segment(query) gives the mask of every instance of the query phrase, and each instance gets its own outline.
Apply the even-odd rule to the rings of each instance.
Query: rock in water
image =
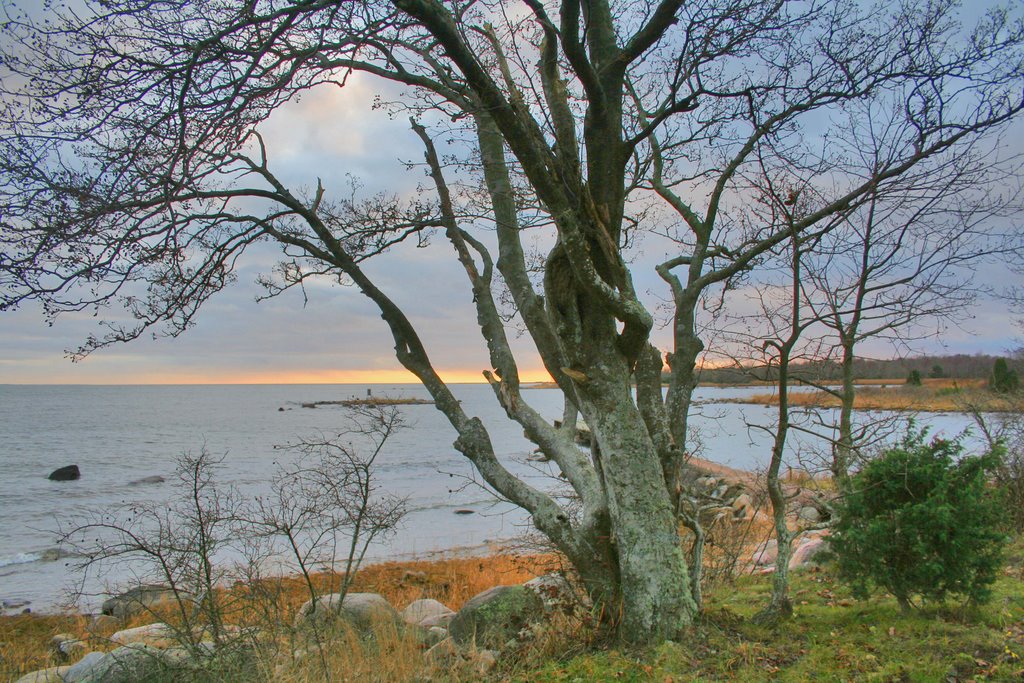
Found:
[[[128,482],[130,486],[137,486],[163,483],[165,482],[165,478],[159,475],[152,475]]]
[[[69,465],[57,469],[50,473],[47,479],[54,481],[70,481],[79,479],[81,475],[78,465]]]

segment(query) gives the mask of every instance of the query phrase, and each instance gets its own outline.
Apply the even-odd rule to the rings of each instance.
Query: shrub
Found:
[[[905,384],[911,386],[920,387],[922,384],[922,380],[921,373],[917,370],[912,370],[908,375]]]
[[[992,373],[989,381],[989,385],[992,390],[998,393],[1011,393],[1016,392],[1019,388],[1019,378],[1016,372],[1008,367],[1007,361],[1003,358],[998,358],[994,363]]]
[[[926,430],[910,430],[900,445],[890,449],[864,466],[851,480],[847,493],[835,506],[839,518],[829,539],[841,580],[851,585],[857,597],[866,597],[872,587],[880,587],[896,597],[902,609],[910,608],[913,595],[926,600],[942,601],[949,595],[961,595],[978,604],[987,600],[1000,563],[1005,537],[998,531],[1000,506],[997,494],[988,486],[987,474],[996,467],[1000,456],[994,451],[979,457],[965,457],[959,440],[935,439],[926,443]]]

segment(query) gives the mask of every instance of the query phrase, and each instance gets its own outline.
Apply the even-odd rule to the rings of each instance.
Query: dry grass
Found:
[[[485,557],[457,557],[424,561],[394,562],[368,566],[359,571],[349,592],[378,592],[400,611],[412,601],[422,598],[434,598],[456,610],[476,594],[497,585],[521,583],[557,568],[559,560],[553,555],[521,556],[500,553]],[[137,615],[123,623],[90,628],[90,618],[79,615],[21,615],[0,617],[0,681],[13,681],[25,673],[59,664],[50,648],[50,638],[65,632],[85,641],[89,650],[104,651],[114,647],[109,638],[116,630],[143,625],[162,620],[173,624],[178,620],[173,608],[156,608],[153,612]],[[279,625],[290,625],[300,605],[309,599],[308,591],[299,577],[290,576],[264,580],[259,586],[237,584],[219,595],[225,608],[225,621],[240,626],[267,626],[269,608],[274,610],[273,617]],[[386,666],[379,670],[393,677],[377,678],[369,675],[349,680],[404,680],[403,667],[414,677],[410,661],[418,661],[420,657],[403,657],[404,652],[421,645],[407,637],[384,633],[374,646],[376,653],[363,652],[367,644],[358,645],[349,633],[334,634],[344,640],[343,647],[333,647],[330,668],[350,672],[353,668]],[[337,590],[341,577],[329,572],[313,576],[316,589],[321,593]],[[310,673],[311,667],[295,664],[286,680],[322,680],[322,674]]]
[[[77,615],[40,615],[25,614],[21,615],[0,617],[0,680],[14,680],[23,673],[48,667],[54,665],[49,647],[50,637],[60,633],[82,634],[86,632],[87,619]]]
[[[927,379],[920,387],[910,386],[901,383],[860,389],[855,393],[854,409],[865,410],[916,411],[935,412],[963,412],[968,405],[984,412],[1016,412],[1024,410],[1024,395],[1009,396],[994,393],[986,389],[984,380],[973,380]],[[832,408],[839,407],[841,401],[835,396],[822,391],[789,393],[790,405],[806,407]],[[774,393],[757,395],[728,401],[743,403],[774,405],[778,404],[778,395]]]
[[[782,474],[781,479],[783,485],[788,488],[792,487],[814,492],[830,492],[836,490],[835,483],[831,474],[827,473],[814,473],[802,468],[787,467],[786,471]]]

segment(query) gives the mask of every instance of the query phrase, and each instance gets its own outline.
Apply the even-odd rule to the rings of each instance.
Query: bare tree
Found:
[[[994,10],[966,35],[950,2],[910,2],[882,10],[845,2],[767,3],[743,0],[612,3],[602,0],[497,2],[262,0],[242,8],[210,0],[182,3],[116,0],[47,15],[43,21],[8,15],[0,119],[3,308],[38,299],[49,314],[113,307],[124,313],[79,352],[138,337],[150,327],[175,335],[189,328],[202,304],[229,284],[244,252],[259,241],[279,244],[284,256],[271,286],[274,294],[323,276],[353,284],[377,306],[395,342],[396,359],[421,381],[458,434],[455,444],[496,492],[524,508],[576,568],[591,595],[629,638],[642,642],[668,637],[692,622],[694,611],[675,513],[685,459],[686,420],[702,343],[696,322],[697,306],[710,288],[727,283],[795,235],[822,231],[926,160],[959,154],[1019,114],[1022,34],[1019,18]],[[434,197],[429,201],[335,201],[321,184],[306,195],[285,186],[274,172],[259,127],[281,105],[320,85],[342,85],[353,71],[399,84],[424,146]],[[411,321],[362,266],[403,239],[433,230],[444,234],[466,274],[492,367],[483,372],[504,409],[557,466],[583,503],[575,522],[552,496],[513,476],[495,454],[489,433],[443,383]],[[540,416],[521,394],[518,367],[494,292],[500,280],[549,373],[566,396],[567,414],[584,416],[599,447],[588,455]],[[842,153],[816,132],[829,117],[867,100],[889,103],[906,124],[883,162],[864,177],[843,173]],[[656,230],[675,238],[678,254],[657,267],[675,306],[668,401],[660,396],[661,355],[650,343],[653,318],[635,289],[626,249],[632,233]],[[748,205],[753,180],[766,174],[816,187],[816,209],[792,223],[765,223]],[[433,145],[439,131],[461,138],[450,152],[482,167],[483,192],[458,192]],[[533,280],[522,238],[533,225],[552,232],[541,284]],[[657,202],[663,221],[633,216],[634,200]]]
[[[820,247],[805,256],[806,300],[813,316],[825,327],[822,334],[837,351],[841,372],[840,387],[821,385],[817,388],[839,398],[840,408],[837,424],[822,423],[818,433],[832,442],[831,470],[836,481],[843,482],[862,449],[876,446],[880,435],[890,432],[874,421],[854,423],[855,380],[854,363],[864,342],[887,343],[903,354],[920,339],[937,335],[945,325],[954,324],[987,284],[976,275],[985,265],[1015,261],[1021,249],[1020,234],[1007,223],[1019,203],[1019,187],[1012,177],[1020,171],[1015,158],[998,164],[995,154],[967,154],[925,163],[887,188],[870,191],[863,205],[846,215],[841,224],[824,238]],[[859,156],[853,167],[862,174],[882,163],[895,134],[891,127],[856,129],[849,136]]]

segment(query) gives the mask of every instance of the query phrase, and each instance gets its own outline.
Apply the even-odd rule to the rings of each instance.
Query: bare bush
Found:
[[[216,481],[222,457],[213,456],[204,448],[198,455],[184,454],[177,460],[177,496],[169,503],[128,503],[113,509],[94,512],[61,528],[61,543],[81,557],[82,583],[93,572],[127,578],[130,585],[162,585],[168,599],[160,604],[137,604],[169,625],[175,639],[198,658],[246,648],[276,646],[272,639],[259,638],[262,632],[294,636],[290,617],[293,605],[283,573],[298,573],[310,600],[328,592],[346,592],[371,543],[393,532],[405,514],[405,500],[381,492],[374,480],[374,464],[389,437],[404,426],[399,412],[393,407],[361,406],[348,412],[346,430],[282,447],[300,453],[294,464],[283,465],[271,483],[271,494],[246,501],[234,487]],[[323,634],[315,630],[315,644],[324,662]]]
[[[965,399],[963,403],[963,410],[971,416],[987,443],[989,449],[999,455],[999,460],[993,472],[995,483],[1006,498],[1004,507],[1005,521],[1012,531],[1021,531],[1024,527],[1024,414],[1013,408],[1012,399],[1007,398],[1004,411],[983,413],[980,408]]]

